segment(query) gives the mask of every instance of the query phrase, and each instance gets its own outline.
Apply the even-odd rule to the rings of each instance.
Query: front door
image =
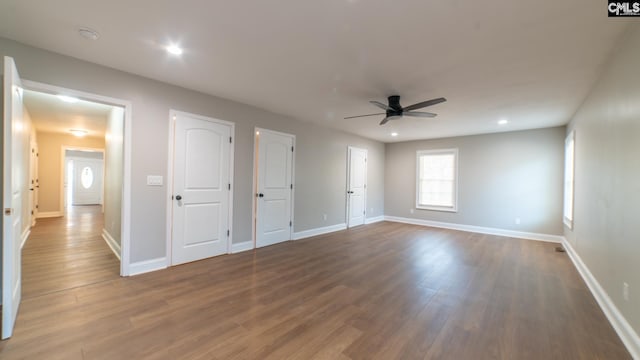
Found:
[[[366,204],[366,196],[367,168],[366,164],[367,158],[367,150],[353,147],[348,147],[348,154],[347,207],[347,226],[349,227],[365,224]]]
[[[2,339],[11,338],[21,299],[21,242],[20,238],[22,226],[22,199],[21,184],[23,177],[27,175],[27,169],[22,168],[22,136],[21,132],[25,127],[23,123],[23,88],[13,59],[9,57],[4,57],[4,105],[3,124],[4,128],[3,139],[4,144],[3,151],[3,218],[2,225],[3,229],[2,260]]]
[[[173,126],[175,126],[174,151],[173,194],[172,265],[194,261],[227,253],[230,228],[230,180],[233,124],[219,120],[178,112],[172,113]]]
[[[102,204],[103,186],[103,160],[74,158],[73,163],[74,174],[73,177],[72,204],[75,205],[97,205]]]
[[[256,201],[256,246],[260,247],[291,240],[292,224],[292,195],[293,187],[292,183],[293,169],[293,147],[294,139],[293,135],[286,134],[260,129],[256,137],[258,149],[257,156],[257,177],[256,182],[257,186]]]

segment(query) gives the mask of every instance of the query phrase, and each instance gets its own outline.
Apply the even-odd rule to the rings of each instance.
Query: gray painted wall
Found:
[[[385,215],[536,233],[562,235],[563,156],[565,127],[551,128],[523,131],[387,144],[386,151],[385,192]],[[416,209],[412,215],[409,210],[415,208],[416,184],[416,150],[459,148],[458,213]],[[521,225],[515,225],[515,217],[521,218]]]
[[[638,218],[640,211],[640,75],[638,68],[640,61],[640,26],[634,25],[622,40],[599,80],[568,126],[568,131],[575,130],[576,141],[574,230],[565,228],[565,236],[615,304],[636,332],[640,333],[640,223]],[[630,301],[623,300],[623,281],[630,285]]]
[[[105,140],[105,156],[104,197],[104,228],[117,243],[121,245],[121,215],[122,211],[121,207],[123,192],[124,150],[123,135],[124,137],[124,108],[115,107],[111,109],[107,122]]]
[[[373,217],[383,215],[384,168],[385,144],[306,123],[246,105],[159,82],[0,38],[0,54],[13,57],[23,78],[49,84],[131,101],[133,110],[132,129],[133,146],[132,153],[132,225],[131,261],[136,262],[165,256],[166,187],[146,187],[146,175],[167,175],[169,109],[175,109],[231,121],[236,123],[233,230],[235,243],[251,240],[253,154],[253,133],[256,126],[296,135],[297,148],[295,170],[295,232],[345,222],[347,145],[352,145],[369,149],[368,175],[368,207],[375,209],[366,216]],[[322,221],[324,212],[328,215],[327,221]]]

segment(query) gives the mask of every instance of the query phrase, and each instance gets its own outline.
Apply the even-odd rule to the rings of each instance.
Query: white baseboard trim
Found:
[[[370,224],[380,222],[385,220],[385,217],[382,215],[383,216],[379,216],[370,218],[366,218],[365,220],[365,224]]]
[[[167,261],[166,257],[159,258],[143,261],[131,263],[129,267],[129,275],[132,276],[154,271],[161,270],[167,268]]]
[[[293,236],[293,240],[298,240],[310,237],[316,236],[333,232],[338,231],[345,230],[347,227],[345,223],[341,223],[343,224],[339,224],[318,228],[312,229],[294,233]]]
[[[253,242],[254,241],[244,241],[246,242],[236,243],[232,244],[231,249],[231,253],[233,254],[246,251],[252,250],[254,249]]]
[[[36,218],[48,218],[57,217],[61,217],[65,214],[61,211],[52,211],[48,212],[38,212]]]
[[[478,233],[524,239],[558,243],[562,243],[564,237],[560,235],[541,234],[539,233],[524,232],[502,229],[460,224],[418,219],[407,218],[391,216],[386,216],[383,218],[387,221],[418,225],[441,228]]]
[[[21,238],[20,249],[23,249],[24,245],[25,245],[28,238],[30,234],[30,228],[28,228],[22,233]]]
[[[119,260],[121,260],[121,247],[111,235],[105,228],[103,228],[102,233],[102,237],[105,241],[109,247],[118,259]]]
[[[563,238],[563,245],[567,253],[606,316],[611,324],[631,355],[635,359],[640,359],[640,338],[615,305],[606,292],[601,286],[569,242]]]

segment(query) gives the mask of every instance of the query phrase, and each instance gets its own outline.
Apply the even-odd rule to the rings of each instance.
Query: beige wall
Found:
[[[39,153],[39,160],[38,165],[40,189],[39,190],[39,214],[63,211],[61,202],[60,204],[61,190],[61,157],[63,146],[81,147],[98,148],[103,149],[105,145],[104,138],[94,137],[77,137],[70,134],[66,134],[45,132],[38,132],[37,134]]]
[[[105,156],[104,201],[104,228],[115,241],[119,244],[121,243],[121,205],[123,185],[124,153],[123,154],[124,118],[124,109],[115,107],[111,111],[107,123],[105,141]]]
[[[386,148],[385,193],[385,215],[527,232],[557,235],[562,234],[562,206],[564,127],[554,128],[407,142],[388,144]],[[444,149],[455,148],[459,149],[458,190],[458,210],[456,213],[416,209],[416,154],[417,150]],[[521,223],[516,225],[515,218],[520,218]],[[410,209],[415,209],[412,215]]]
[[[169,110],[174,109],[234,122],[236,126],[234,145],[235,152],[233,222],[233,242],[251,241],[251,225],[253,194],[253,135],[255,126],[296,135],[295,194],[295,215],[294,232],[345,223],[347,146],[351,145],[368,149],[368,197],[369,217],[383,215],[384,169],[384,144],[353,135],[298,121],[251,106],[207,95],[28,46],[0,38],[0,54],[14,57],[21,76],[26,79],[126,100],[132,102],[132,142],[131,262],[137,262],[166,256],[166,187],[146,187],[146,175],[167,175],[168,154]],[[322,220],[326,212],[328,220]]]
[[[622,40],[593,90],[571,121],[567,131],[575,130],[575,197],[574,230],[565,228],[565,235],[583,261],[614,303],[638,334],[640,331],[640,222],[638,218],[640,211],[640,91],[640,25],[634,25]],[[623,281],[630,285],[630,298],[628,302],[623,299]]]

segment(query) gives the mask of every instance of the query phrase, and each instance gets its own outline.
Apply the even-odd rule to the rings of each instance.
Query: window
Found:
[[[571,229],[573,228],[574,200],[574,170],[575,148],[575,133],[573,130],[567,137],[565,141],[565,156],[564,189],[564,214],[563,219],[565,224]]]
[[[94,178],[92,169],[89,167],[84,167],[81,173],[81,184],[84,189],[89,189],[93,184]]]
[[[426,150],[417,152],[417,183],[416,208],[422,209],[457,212],[457,167],[458,149],[444,149],[442,150]]]

